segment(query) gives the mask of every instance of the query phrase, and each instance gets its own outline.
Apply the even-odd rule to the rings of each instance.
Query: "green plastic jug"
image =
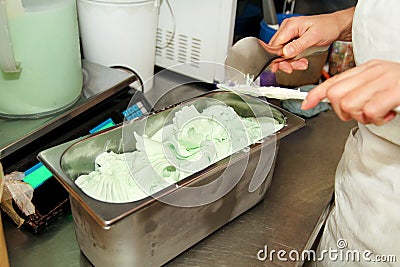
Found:
[[[13,118],[40,117],[57,112],[73,104],[80,96],[82,89],[82,73],[76,5],[75,0],[0,0],[0,116]]]

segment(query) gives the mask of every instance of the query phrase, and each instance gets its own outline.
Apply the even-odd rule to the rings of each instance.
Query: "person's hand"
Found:
[[[372,60],[337,75],[327,80],[311,90],[307,97],[302,104],[302,109],[309,109],[316,106],[323,98],[328,98],[331,102],[333,108],[341,120],[347,121],[353,119],[365,124],[370,124],[381,125],[393,119],[397,114],[392,110],[400,104],[400,63],[381,60]]]
[[[348,9],[328,14],[309,16],[292,17],[284,20],[276,33],[271,39],[269,43],[271,45],[283,45],[282,55],[286,60],[280,60],[273,62],[270,66],[271,71],[275,72],[279,70],[289,73],[293,72],[293,70],[304,70],[308,68],[308,61],[305,57],[294,61],[292,59],[308,48],[314,46],[325,46],[329,45],[336,40],[351,40],[351,30],[354,8],[350,8]]]

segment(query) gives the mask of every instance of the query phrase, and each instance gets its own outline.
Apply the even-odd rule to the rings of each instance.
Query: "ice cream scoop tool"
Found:
[[[255,80],[260,74],[272,61],[282,59],[280,60],[285,60],[282,56],[283,45],[274,46],[263,43],[263,45],[261,40],[255,37],[245,37],[236,42],[229,50],[225,61],[226,69],[226,80],[230,80],[239,83],[244,79],[238,75],[240,74],[245,75],[254,79]],[[326,51],[328,46],[315,46],[307,49],[292,59],[299,59],[314,53]],[[234,69],[231,72],[230,69]]]

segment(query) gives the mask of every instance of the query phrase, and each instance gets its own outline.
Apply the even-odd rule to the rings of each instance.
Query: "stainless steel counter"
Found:
[[[269,251],[282,249],[288,252],[292,250],[300,251],[311,248],[324,220],[332,198],[334,174],[336,166],[340,158],[344,143],[350,129],[355,124],[341,122],[331,110],[320,114],[312,119],[307,120],[307,126],[285,138],[281,142],[273,179],[265,200],[168,263],[167,266],[294,266],[298,263],[289,261],[285,262],[280,261],[275,257],[273,261],[267,260],[263,262],[257,259],[257,253],[267,246]],[[79,249],[75,238],[73,222],[70,214],[64,214],[46,229],[37,235],[15,228],[11,221],[3,217],[6,239],[11,266],[91,266]],[[191,89],[191,94],[204,92],[204,89]]]

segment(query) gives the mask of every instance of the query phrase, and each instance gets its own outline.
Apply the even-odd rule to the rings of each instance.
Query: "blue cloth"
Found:
[[[293,100],[283,100],[281,101],[282,105],[283,108],[295,114],[303,117],[308,118],[315,116],[324,111],[332,109],[329,103],[322,102],[320,103],[315,107],[309,110],[302,110],[301,107],[302,100],[297,100],[291,99]],[[300,91],[303,91],[308,92],[316,86],[317,85],[306,85],[300,87]]]

